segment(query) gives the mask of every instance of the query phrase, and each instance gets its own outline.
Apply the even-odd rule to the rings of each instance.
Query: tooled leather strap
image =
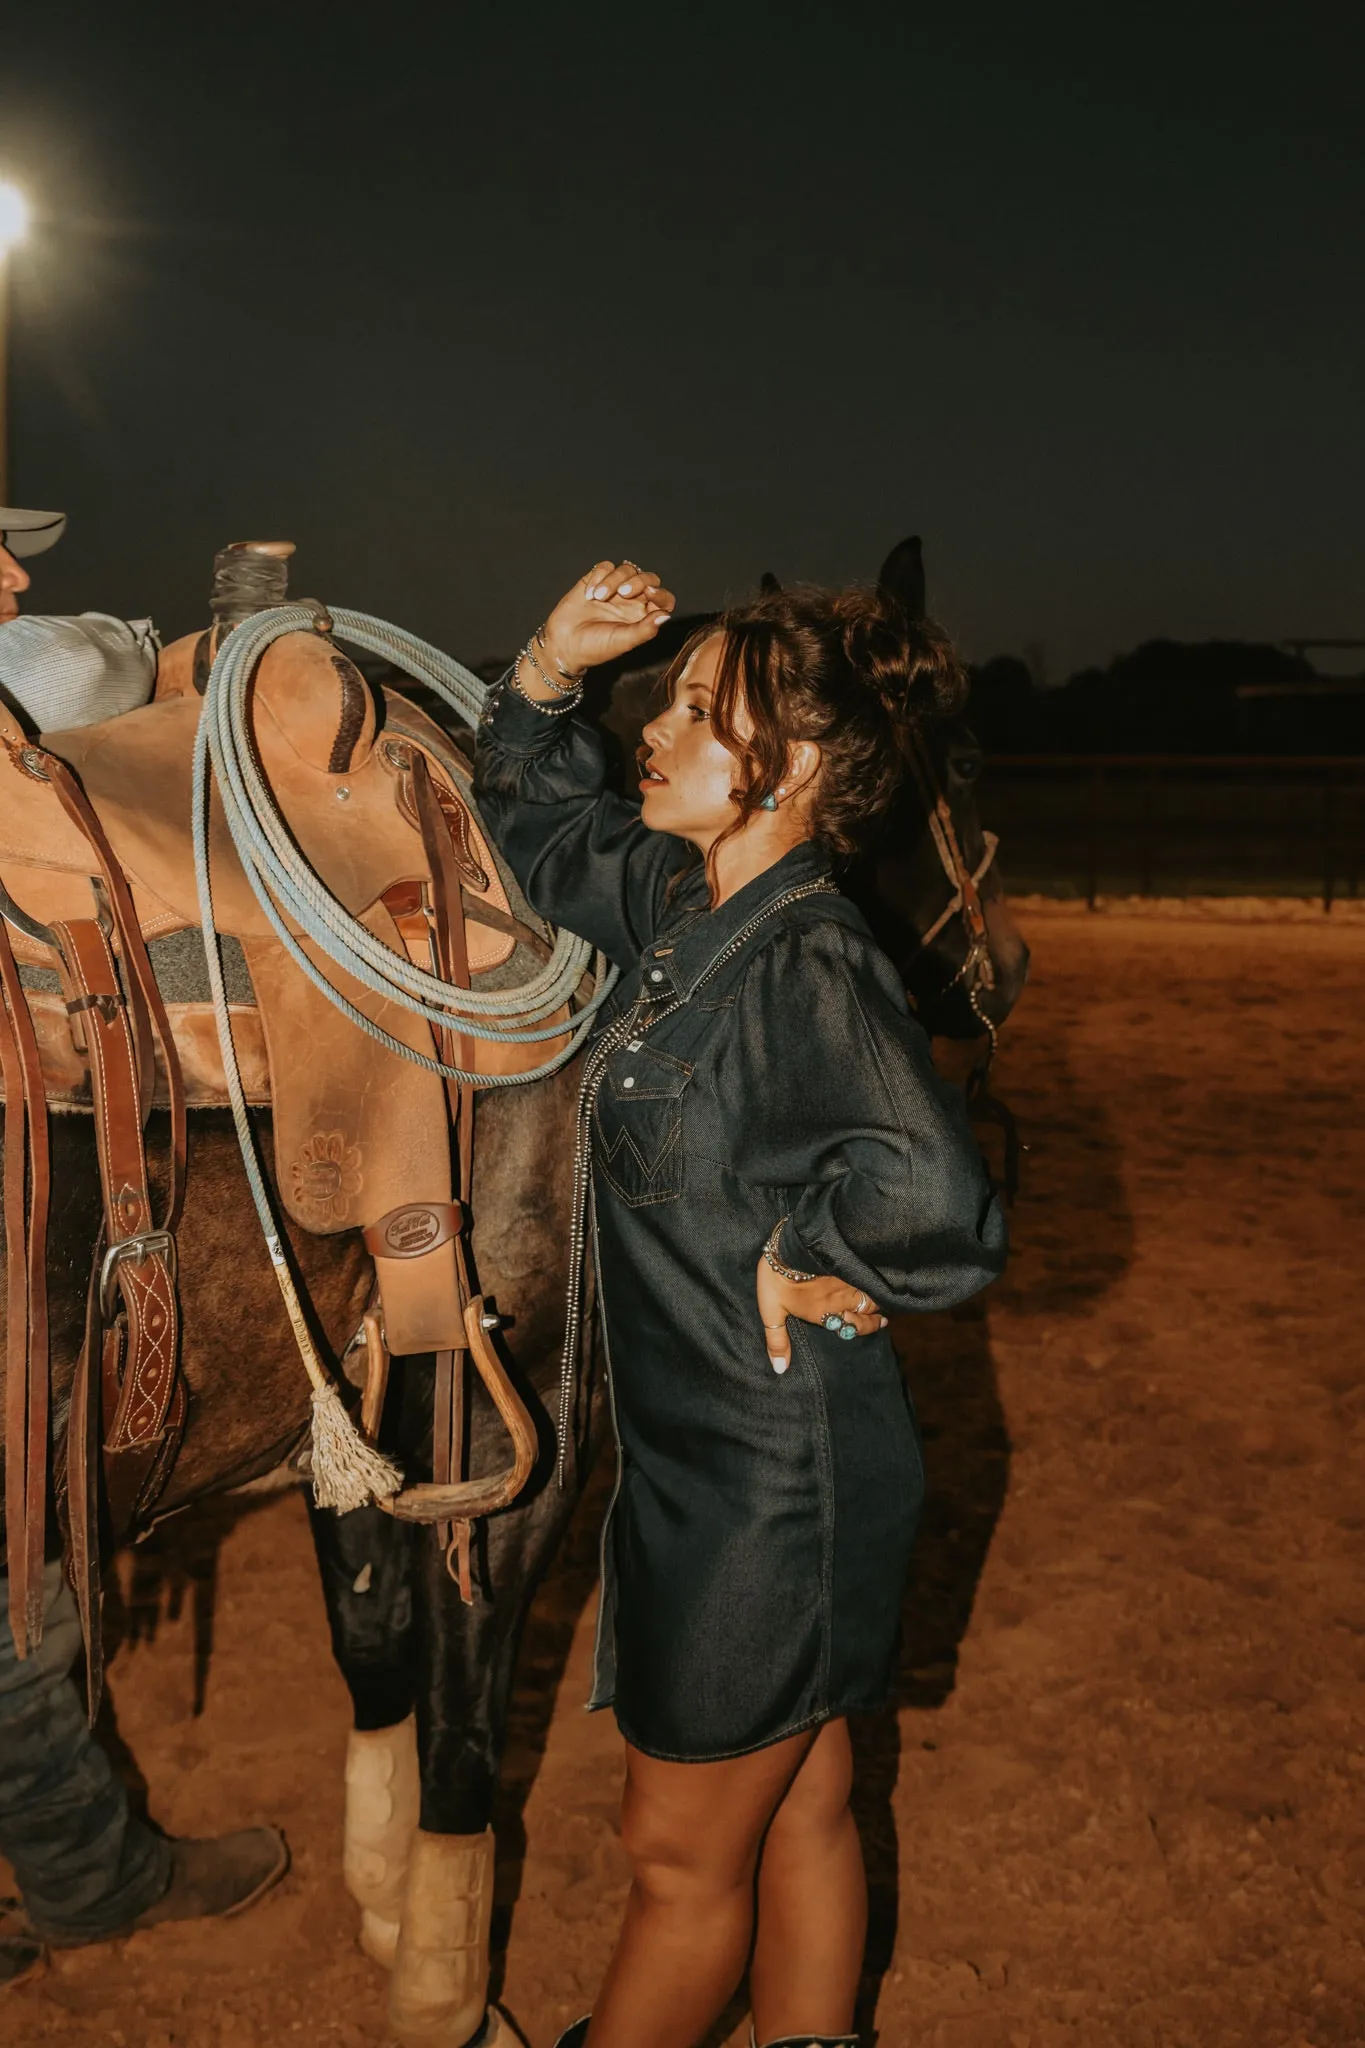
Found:
[[[0,1055],[5,1085],[4,1219],[7,1245],[6,1550],[10,1626],[20,1659],[41,1642],[43,1627],[43,1570],[46,1523],[50,1368],[46,1268],[47,1230],[51,1180],[47,1108],[37,1038],[6,929],[0,920]]]
[[[148,1182],[136,1043],[109,942],[99,924],[85,920],[53,924],[70,988],[68,1007],[84,1038],[90,1062],[97,1145],[106,1208],[107,1243],[103,1261],[100,1309],[107,1325],[112,1325],[115,1288],[125,1313],[120,1342],[105,1343],[105,1445],[110,1454],[139,1452],[138,1465],[150,1468],[161,1445],[175,1391],[180,1315],[174,1279],[174,1241],[166,1224],[155,1225]]]

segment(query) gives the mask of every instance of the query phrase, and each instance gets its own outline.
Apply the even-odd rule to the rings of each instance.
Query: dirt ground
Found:
[[[900,1331],[926,1431],[933,1494],[907,1604],[900,1711],[859,1727],[860,1808],[874,1892],[866,2022],[888,2048],[1334,2048],[1365,2040],[1365,1501],[1359,1456],[1365,1431],[1365,1167],[1361,1111],[1365,928],[1358,920],[1068,916],[1031,907],[1036,972],[1001,1059],[998,1084],[1021,1118],[1029,1149],[1010,1274],[986,1301]],[[111,1687],[118,1737],[160,1823],[194,1833],[270,1818],[288,1830],[294,1868],[272,1898],[233,1924],[169,1927],[67,1957],[0,2005],[0,2042],[123,2048],[365,2048],[385,2041],[383,1979],[358,1953],[338,1861],[346,1698],[330,1660],[301,1501],[288,1496],[254,1506],[219,1504],[174,1524],[124,1568]],[[614,1830],[619,1744],[609,1716],[585,1716],[599,1483],[537,1605],[521,1668],[500,1832],[499,1994],[538,2048],[588,2004],[621,1907],[626,1875]]]

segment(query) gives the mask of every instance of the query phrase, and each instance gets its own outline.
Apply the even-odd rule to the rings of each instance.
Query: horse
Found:
[[[487,1999],[493,1855],[491,1817],[518,1647],[531,1598],[565,1531],[607,1421],[590,1355],[561,1482],[556,1427],[577,1082],[571,1065],[527,1084],[486,1090],[473,1123],[470,1251],[482,1301],[495,1306],[499,1359],[535,1430],[528,1479],[512,1504],[479,1519],[457,1570],[450,1528],[400,1519],[376,1506],[310,1513],[334,1649],[355,1714],[347,1763],[345,1876],[361,1911],[361,1946],[393,1971],[391,2017],[401,2041],[494,2047],[513,2038]],[[131,1534],[208,1494],[240,1487],[305,1454],[310,1405],[284,1303],[260,1241],[233,1122],[222,1107],[190,1107],[177,1275],[187,1412],[173,1463]],[[957,1038],[991,1039],[1021,989],[1027,956],[1011,924],[973,801],[970,740],[954,728],[928,737],[920,799],[929,802],[908,842],[886,833],[856,884],[882,920],[926,1028]],[[76,1450],[71,1401],[89,1318],[91,1249],[100,1238],[104,1199],[91,1116],[67,1109],[50,1115],[52,1201],[46,1260],[50,1311],[51,1443],[57,1522],[69,1542]],[[374,1394],[365,1312],[374,1286],[374,1260],[359,1229],[331,1227],[319,1235],[285,1213],[283,1226],[319,1344],[367,1402]],[[421,1486],[435,1471],[434,1356],[418,1350],[394,1356],[369,1419],[379,1442]],[[471,1377],[463,1423],[463,1473],[473,1484],[496,1474],[504,1453],[499,1406],[479,1378]],[[163,656],[166,687],[192,688],[212,646],[193,634]],[[538,920],[499,866],[518,954],[544,943]],[[882,573],[913,610],[919,544],[893,551]],[[164,1188],[171,1120],[155,1108],[146,1127],[155,1196]],[[609,727],[627,730],[642,686],[639,674],[616,677]],[[286,1178],[271,1156],[273,1114],[260,1106],[255,1117],[277,1192]],[[6,1099],[5,1150],[15,1142],[16,1102]],[[974,932],[966,913],[992,903],[992,920]]]

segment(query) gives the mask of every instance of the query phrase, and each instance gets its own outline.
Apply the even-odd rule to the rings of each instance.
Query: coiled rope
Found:
[[[297,966],[351,1022],[394,1054],[449,1078],[481,1087],[517,1085],[547,1076],[575,1055],[592,1026],[593,1017],[618,972],[582,938],[559,930],[549,961],[518,988],[487,991],[457,989],[385,944],[333,896],[297,848],[256,759],[250,731],[249,692],[252,674],[265,648],[288,633],[313,629],[316,614],[304,605],[286,605],[258,614],[227,638],[210,673],[195,747],[195,863],[201,913],[206,937],[213,928],[211,879],[207,855],[207,768],[211,761],[232,842],[257,900],[281,943]],[[287,916],[330,962],[376,994],[435,1025],[497,1043],[546,1041],[564,1036],[562,1012],[591,966],[595,983],[562,1048],[531,1070],[513,1075],[471,1073],[416,1050],[383,1030],[346,998],[288,928]],[[434,690],[466,724],[476,727],[488,687],[460,663],[405,630],[358,612],[338,609],[330,615],[341,634],[369,651],[388,657]]]
[[[518,988],[483,991],[456,988],[387,946],[333,896],[296,847],[256,758],[252,742],[249,693],[254,670],[267,648],[285,634],[316,629],[317,610],[298,604],[270,608],[238,626],[223,644],[210,672],[196,737],[193,764],[193,852],[207,972],[235,1128],[251,1193],[302,1362],[313,1387],[313,1479],[318,1502],[344,1510],[392,1495],[402,1482],[398,1469],[358,1434],[318,1354],[276,1218],[248,1109],[235,1050],[213,902],[208,829],[211,778],[216,783],[234,848],[270,926],[299,970],[358,1028],[396,1055],[438,1074],[480,1087],[521,1085],[552,1073],[577,1053],[618,971],[583,939],[559,930],[549,961]],[[561,1038],[567,1030],[562,1014],[591,967],[595,986],[572,1023],[567,1044],[529,1071],[512,1075],[471,1073],[419,1051],[385,1031],[347,999],[303,947],[285,919],[289,919],[329,962],[364,987],[431,1023],[480,1040],[523,1043]],[[344,638],[393,662],[431,688],[469,727],[476,727],[488,692],[485,684],[458,661],[404,630],[365,614],[338,608],[329,615]]]

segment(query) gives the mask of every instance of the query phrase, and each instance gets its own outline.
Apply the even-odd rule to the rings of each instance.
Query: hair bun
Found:
[[[910,723],[957,716],[966,704],[970,680],[945,631],[931,618],[911,619],[897,599],[881,589],[858,589],[842,592],[839,600],[845,658],[854,672],[876,695],[897,728]]]

